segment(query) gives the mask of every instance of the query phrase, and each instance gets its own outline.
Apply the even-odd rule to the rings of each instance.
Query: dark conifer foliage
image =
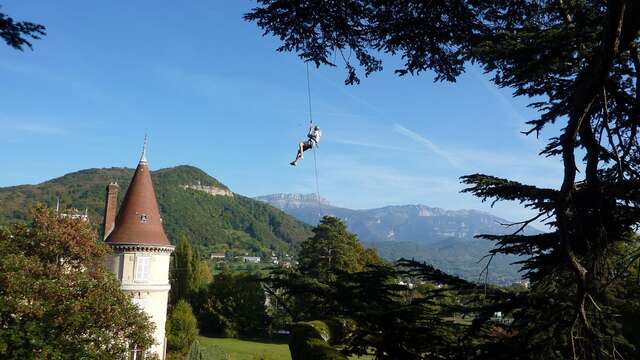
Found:
[[[561,123],[561,131],[552,134],[540,156],[557,157],[565,168],[560,189],[547,189],[482,174],[463,176],[466,190],[484,200],[519,202],[538,213],[531,220],[512,225],[514,232],[507,236],[481,235],[496,242],[494,253],[524,254],[523,271],[532,283],[531,291],[515,295],[496,295],[485,300],[486,309],[503,310],[515,319],[509,329],[478,353],[491,358],[500,358],[498,349],[521,349],[512,358],[567,358],[580,359],[637,358],[639,352],[624,334],[620,313],[629,293],[617,290],[621,277],[613,270],[612,263],[628,262],[629,268],[637,267],[637,248],[626,248],[633,253],[620,253],[619,248],[629,242],[640,221],[640,151],[637,136],[640,119],[640,54],[640,2],[631,0],[596,1],[590,0],[506,1],[459,0],[436,2],[409,0],[349,0],[327,1],[301,0],[258,0],[259,6],[244,17],[282,40],[280,51],[294,51],[304,60],[320,65],[336,66],[331,59],[338,54],[347,70],[346,84],[358,84],[360,70],[367,76],[382,69],[381,54],[400,55],[405,64],[395,71],[401,75],[433,71],[436,81],[455,81],[469,63],[477,64],[490,74],[496,86],[512,88],[514,95],[533,98],[530,106],[538,110],[538,117],[529,121],[528,134],[538,136],[549,124]],[[522,234],[523,226],[534,221],[545,221],[553,231],[529,237]]]
[[[46,28],[42,25],[26,21],[16,21],[11,17],[4,13],[0,12],[0,37],[5,41],[7,45],[21,51],[26,47],[32,48],[32,44],[30,40],[36,40],[47,34],[45,33]]]

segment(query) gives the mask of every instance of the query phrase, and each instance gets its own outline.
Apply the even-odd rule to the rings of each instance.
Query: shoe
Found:
[[[296,162],[294,161],[290,163],[290,165],[295,166],[296,166]]]

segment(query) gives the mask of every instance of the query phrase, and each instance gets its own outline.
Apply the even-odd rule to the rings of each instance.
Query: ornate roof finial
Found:
[[[146,133],[145,136],[142,155],[139,163],[147,163],[147,153],[148,141],[148,137]]]

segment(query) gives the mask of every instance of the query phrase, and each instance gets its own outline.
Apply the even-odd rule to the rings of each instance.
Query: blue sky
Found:
[[[315,192],[313,158],[310,153],[297,168],[290,167],[297,143],[305,137],[308,115],[305,65],[295,55],[275,52],[278,42],[263,35],[255,25],[242,20],[242,15],[255,5],[253,1],[87,1],[3,0],[1,10],[20,20],[29,20],[47,25],[48,36],[34,44],[34,51],[19,52],[0,45],[0,150],[0,186],[36,183],[87,167],[136,166],[145,132],[150,135],[149,158],[152,169],[187,164],[198,166],[230,187],[233,191],[250,196],[281,192]],[[385,71],[363,80],[361,86],[344,86],[344,68],[310,68],[313,115],[324,131],[318,154],[320,195],[337,205],[353,208],[419,203],[451,209],[471,208],[488,210],[488,205],[467,194],[460,194],[459,176],[472,173],[486,173],[548,187],[557,187],[562,179],[560,161],[536,156],[544,142],[520,134],[526,120],[535,116],[523,99],[512,99],[508,90],[495,88],[481,72],[472,68],[454,84],[433,82],[429,72],[418,77],[398,77],[392,72],[399,60],[386,58]],[[502,204],[490,211],[498,215],[515,221],[529,214],[516,204]],[[542,133],[543,139],[554,134]]]

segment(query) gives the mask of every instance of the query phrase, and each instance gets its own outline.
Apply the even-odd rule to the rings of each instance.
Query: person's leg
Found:
[[[299,143],[299,145],[295,160],[289,164],[295,166],[298,161],[303,158],[303,143]]]

